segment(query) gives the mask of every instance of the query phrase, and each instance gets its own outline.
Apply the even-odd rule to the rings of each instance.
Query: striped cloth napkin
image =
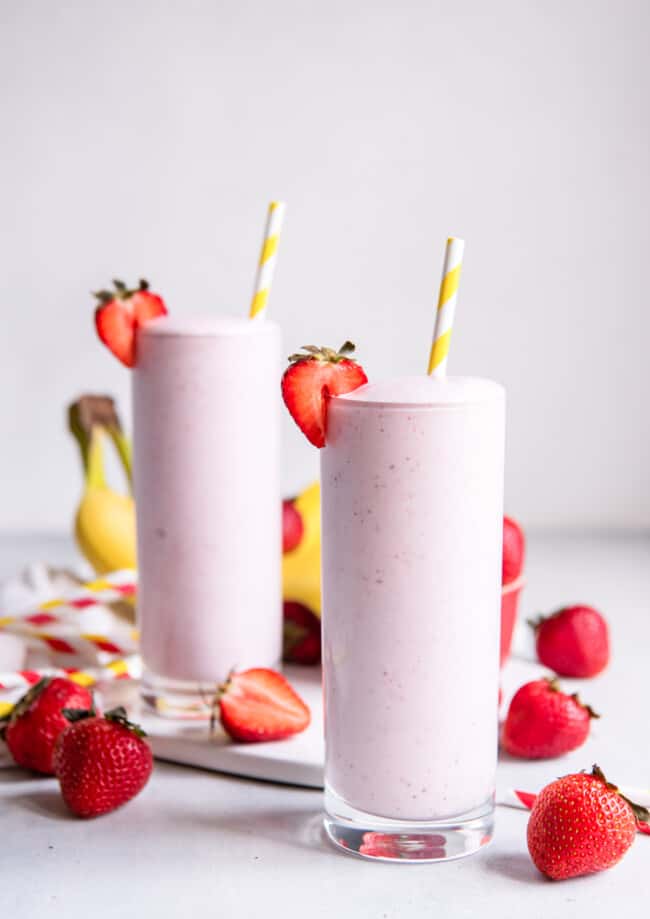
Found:
[[[0,584],[0,716],[6,713],[23,693],[43,676],[63,675],[83,685],[97,685],[117,679],[138,679],[141,673],[137,632],[133,624],[132,601],[137,588],[136,572],[121,571],[84,583],[69,572],[53,570],[42,564],[30,565],[21,575]]]

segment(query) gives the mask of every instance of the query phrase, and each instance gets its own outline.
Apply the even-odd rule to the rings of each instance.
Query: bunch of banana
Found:
[[[98,575],[126,568],[136,568],[136,529],[134,500],[130,492],[132,479],[130,444],[122,429],[111,397],[86,395],[71,405],[68,411],[69,427],[80,448],[84,478],[84,490],[75,516],[74,529],[76,541],[81,552]],[[122,494],[109,487],[104,472],[104,449],[107,439],[111,440],[120,458],[129,486],[129,494]]]

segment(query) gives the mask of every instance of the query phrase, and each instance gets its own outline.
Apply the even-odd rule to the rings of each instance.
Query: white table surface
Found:
[[[444,917],[510,917],[522,912],[527,918],[610,917],[626,907],[644,912],[649,890],[650,838],[640,836],[618,867],[598,875],[559,883],[545,880],[530,862],[525,843],[526,812],[498,807],[496,836],[492,844],[474,857],[444,864],[418,866],[370,863],[338,853],[325,842],[320,831],[320,792],[231,777],[159,762],[145,791],[125,808],[92,822],[71,818],[60,801],[55,780],[35,778],[18,769],[0,770],[0,915],[20,919],[57,915],[66,919],[110,917],[286,917],[382,919],[436,915]],[[589,602],[600,607],[610,619],[614,657],[606,674],[592,681],[565,681],[603,714],[584,748],[560,760],[527,764],[502,758],[498,782],[534,791],[557,776],[598,762],[617,783],[650,786],[650,733],[648,726],[650,627],[650,541],[637,538],[546,537],[529,538],[528,581],[521,612],[525,616],[569,602]],[[53,563],[69,562],[73,551],[65,538],[7,534],[0,538],[0,577],[13,573],[25,562],[41,558]],[[539,670],[514,659],[503,674],[506,695]]]

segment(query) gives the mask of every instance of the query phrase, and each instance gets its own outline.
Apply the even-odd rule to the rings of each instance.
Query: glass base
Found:
[[[146,707],[162,717],[187,720],[202,720],[209,721],[213,714],[217,684],[175,680],[157,675],[145,669],[140,686],[141,698]]]
[[[346,853],[373,860],[414,863],[447,861],[473,854],[492,840],[494,827],[494,799],[490,799],[483,806],[463,815],[438,821],[414,821],[406,822],[374,816],[351,807],[326,786],[324,828],[332,843]]]

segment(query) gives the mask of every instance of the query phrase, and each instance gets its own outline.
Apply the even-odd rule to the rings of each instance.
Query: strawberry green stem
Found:
[[[570,698],[578,705],[587,711],[590,717],[594,719],[599,719],[601,716],[589,705],[582,702],[578,693],[571,694]],[[550,690],[554,692],[563,692],[559,681],[556,675],[544,677]],[[599,767],[594,766],[595,771]],[[594,775],[597,773],[594,771]]]
[[[104,289],[94,292],[94,295],[101,305],[110,302],[115,299],[126,300],[138,292],[146,292],[149,288],[149,283],[144,279],[140,279],[137,287],[130,288],[122,281],[118,279],[113,279],[114,290]]]
[[[306,353],[298,352],[290,355],[288,359],[290,363],[296,363],[306,359],[311,359],[329,363],[338,363],[342,361],[354,361],[355,359],[350,356],[356,349],[354,344],[347,339],[337,351],[328,347],[320,347],[312,345],[304,345],[301,350]]]
[[[604,783],[608,789],[617,793],[630,807],[636,820],[637,825],[642,824],[646,827],[650,822],[650,810],[644,806],[638,804],[632,801],[624,795],[616,785],[608,781],[603,772],[597,764],[593,764],[591,775]]]
[[[206,698],[202,690],[201,693],[204,703],[210,708],[209,737],[213,737],[215,732],[220,699],[228,692],[232,682],[232,678],[235,673],[235,668],[232,667],[225,681],[216,685],[214,693],[210,698]]]
[[[140,725],[133,723],[128,719],[126,710],[123,706],[119,706],[105,713],[104,718],[109,721],[118,724],[127,729],[132,733],[139,737],[146,737],[147,735]]]
[[[15,721],[30,708],[33,703],[51,682],[51,677],[42,677],[36,684],[32,685],[29,689],[0,720],[3,726],[0,730],[0,739],[4,739],[5,727],[4,722]]]
[[[94,707],[90,709],[77,709],[63,708],[61,712],[67,720],[71,723],[96,717],[96,711]]]

